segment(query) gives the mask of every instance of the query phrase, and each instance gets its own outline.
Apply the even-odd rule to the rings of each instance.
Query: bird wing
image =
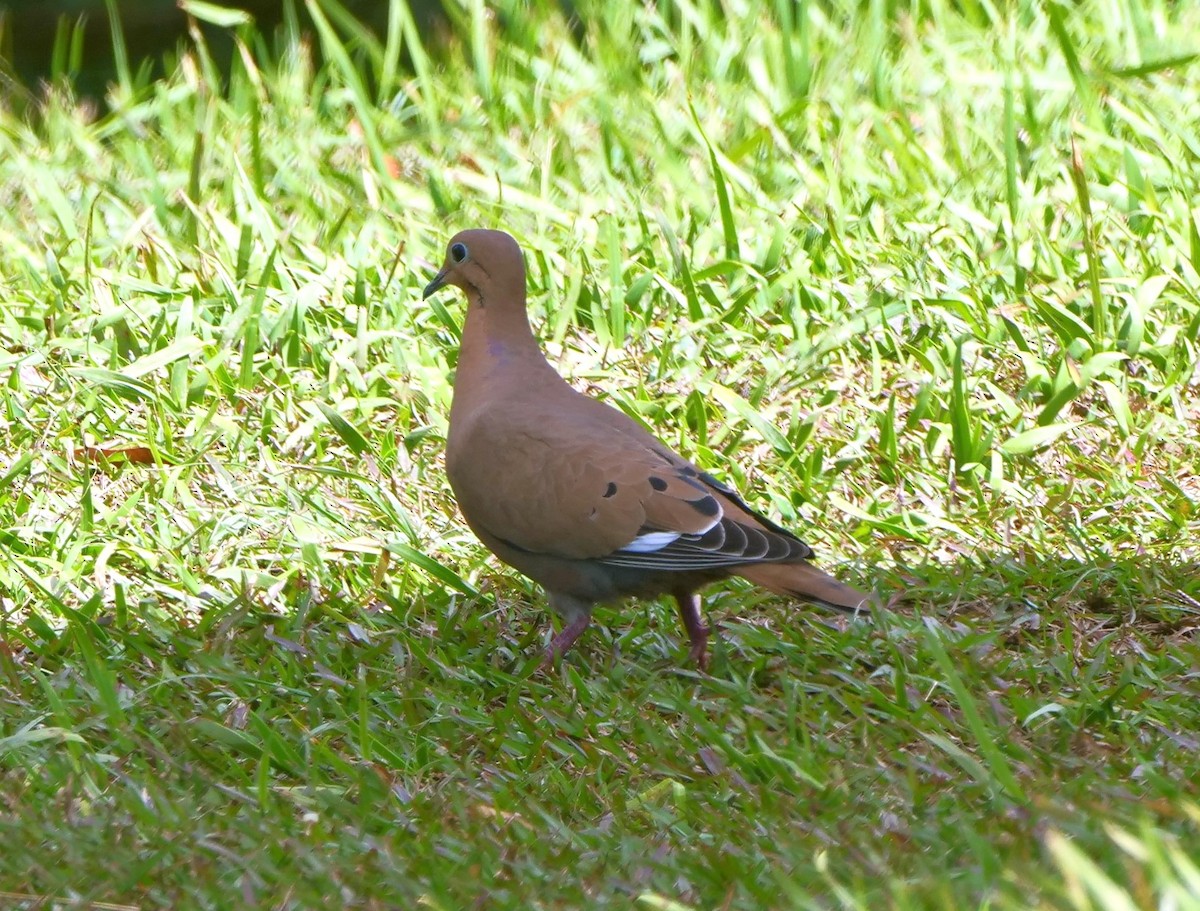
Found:
[[[650,570],[691,571],[762,561],[772,562],[811,556],[811,550],[794,536],[751,511],[733,491],[644,433],[591,420],[586,412],[545,414],[536,409],[496,408],[478,417],[448,460],[447,471],[467,522],[516,548],[529,552]]]

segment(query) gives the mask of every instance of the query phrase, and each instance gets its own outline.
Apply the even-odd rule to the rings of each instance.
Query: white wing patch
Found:
[[[642,554],[655,552],[667,547],[685,535],[678,532],[668,531],[660,531],[656,532],[649,532],[639,535],[617,552],[620,553],[633,553]],[[715,518],[695,535],[688,535],[690,539],[709,531],[721,521],[724,510],[720,510]]]
[[[668,532],[651,532],[637,536],[629,543],[620,549],[623,551],[634,553],[650,553],[666,547],[681,537],[680,533],[666,531]]]

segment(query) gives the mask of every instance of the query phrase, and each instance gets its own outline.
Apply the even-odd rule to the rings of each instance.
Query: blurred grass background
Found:
[[[75,45],[75,56],[61,59],[75,89],[86,95],[102,96],[107,84],[118,76],[111,29],[114,16],[119,23],[126,54],[159,78],[172,68],[174,50],[189,40],[189,28],[194,27],[203,35],[213,59],[227,69],[235,47],[231,33],[219,25],[219,17],[191,18],[176,0],[3,0],[0,4],[0,73],[7,73],[11,86],[36,86],[39,81],[57,76],[55,48],[67,32]],[[289,0],[246,0],[235,8],[253,18],[257,30],[268,36],[281,28],[298,26],[311,31],[312,21],[303,4]],[[378,34],[386,34],[390,5],[373,0],[344,0],[340,7],[367,28]],[[443,18],[440,0],[409,0],[416,21],[427,25]]]
[[[17,908],[100,902],[130,907],[731,908],[1200,908],[1197,609],[1200,263],[1196,57],[1200,7],[1152,0],[992,3],[700,1],[558,7],[460,0],[429,22],[394,0],[381,30],[331,0],[313,0],[275,29],[227,7],[187,4],[194,25],[154,70],[111,28],[112,74],[99,94],[76,85],[78,31],[60,29],[42,84],[11,82],[0,109],[0,896]],[[731,583],[707,602],[722,631],[710,677],[686,669],[672,606],[645,602],[605,610],[557,676],[532,674],[548,628],[539,592],[489,559],[458,519],[439,464],[462,310],[459,302],[418,300],[454,229],[504,226],[526,247],[534,324],[564,374],[638,418],[807,538],[839,576],[910,598],[871,624],[843,624]],[[227,63],[209,45],[215,29],[232,50]]]

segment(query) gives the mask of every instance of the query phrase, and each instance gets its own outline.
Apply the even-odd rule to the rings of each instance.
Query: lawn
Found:
[[[308,4],[316,26],[265,36],[226,10],[183,3],[238,38],[231,72],[217,68],[200,30],[155,79],[114,40],[119,76],[103,100],[73,93],[70,30],[62,32],[52,83],[5,93],[0,119],[0,908],[834,909],[1200,909],[1200,137],[1200,3],[1157,0],[899,2],[715,0],[573,5],[451,0],[447,24],[424,29],[394,0],[389,31],[376,37],[324,0]],[[539,590],[489,557],[458,517],[441,465],[463,302],[457,293],[419,300],[452,232],[471,226],[504,227],[526,248],[533,325],[564,375],[635,417],[816,547],[821,565],[890,602],[872,622],[849,622],[730,582],[705,600],[720,633],[708,675],[685,665],[686,639],[668,600],[607,607],[557,671],[536,669],[551,628]]]

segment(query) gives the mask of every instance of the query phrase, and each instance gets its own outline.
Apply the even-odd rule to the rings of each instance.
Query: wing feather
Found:
[[[596,561],[609,565],[664,571],[704,571],[746,563],[787,561],[812,556],[810,548],[792,534],[749,508],[734,490],[688,462],[639,429],[600,425],[592,418],[507,409],[500,404],[459,429],[462,437],[447,458],[447,471],[464,515],[472,526],[525,552]]]

